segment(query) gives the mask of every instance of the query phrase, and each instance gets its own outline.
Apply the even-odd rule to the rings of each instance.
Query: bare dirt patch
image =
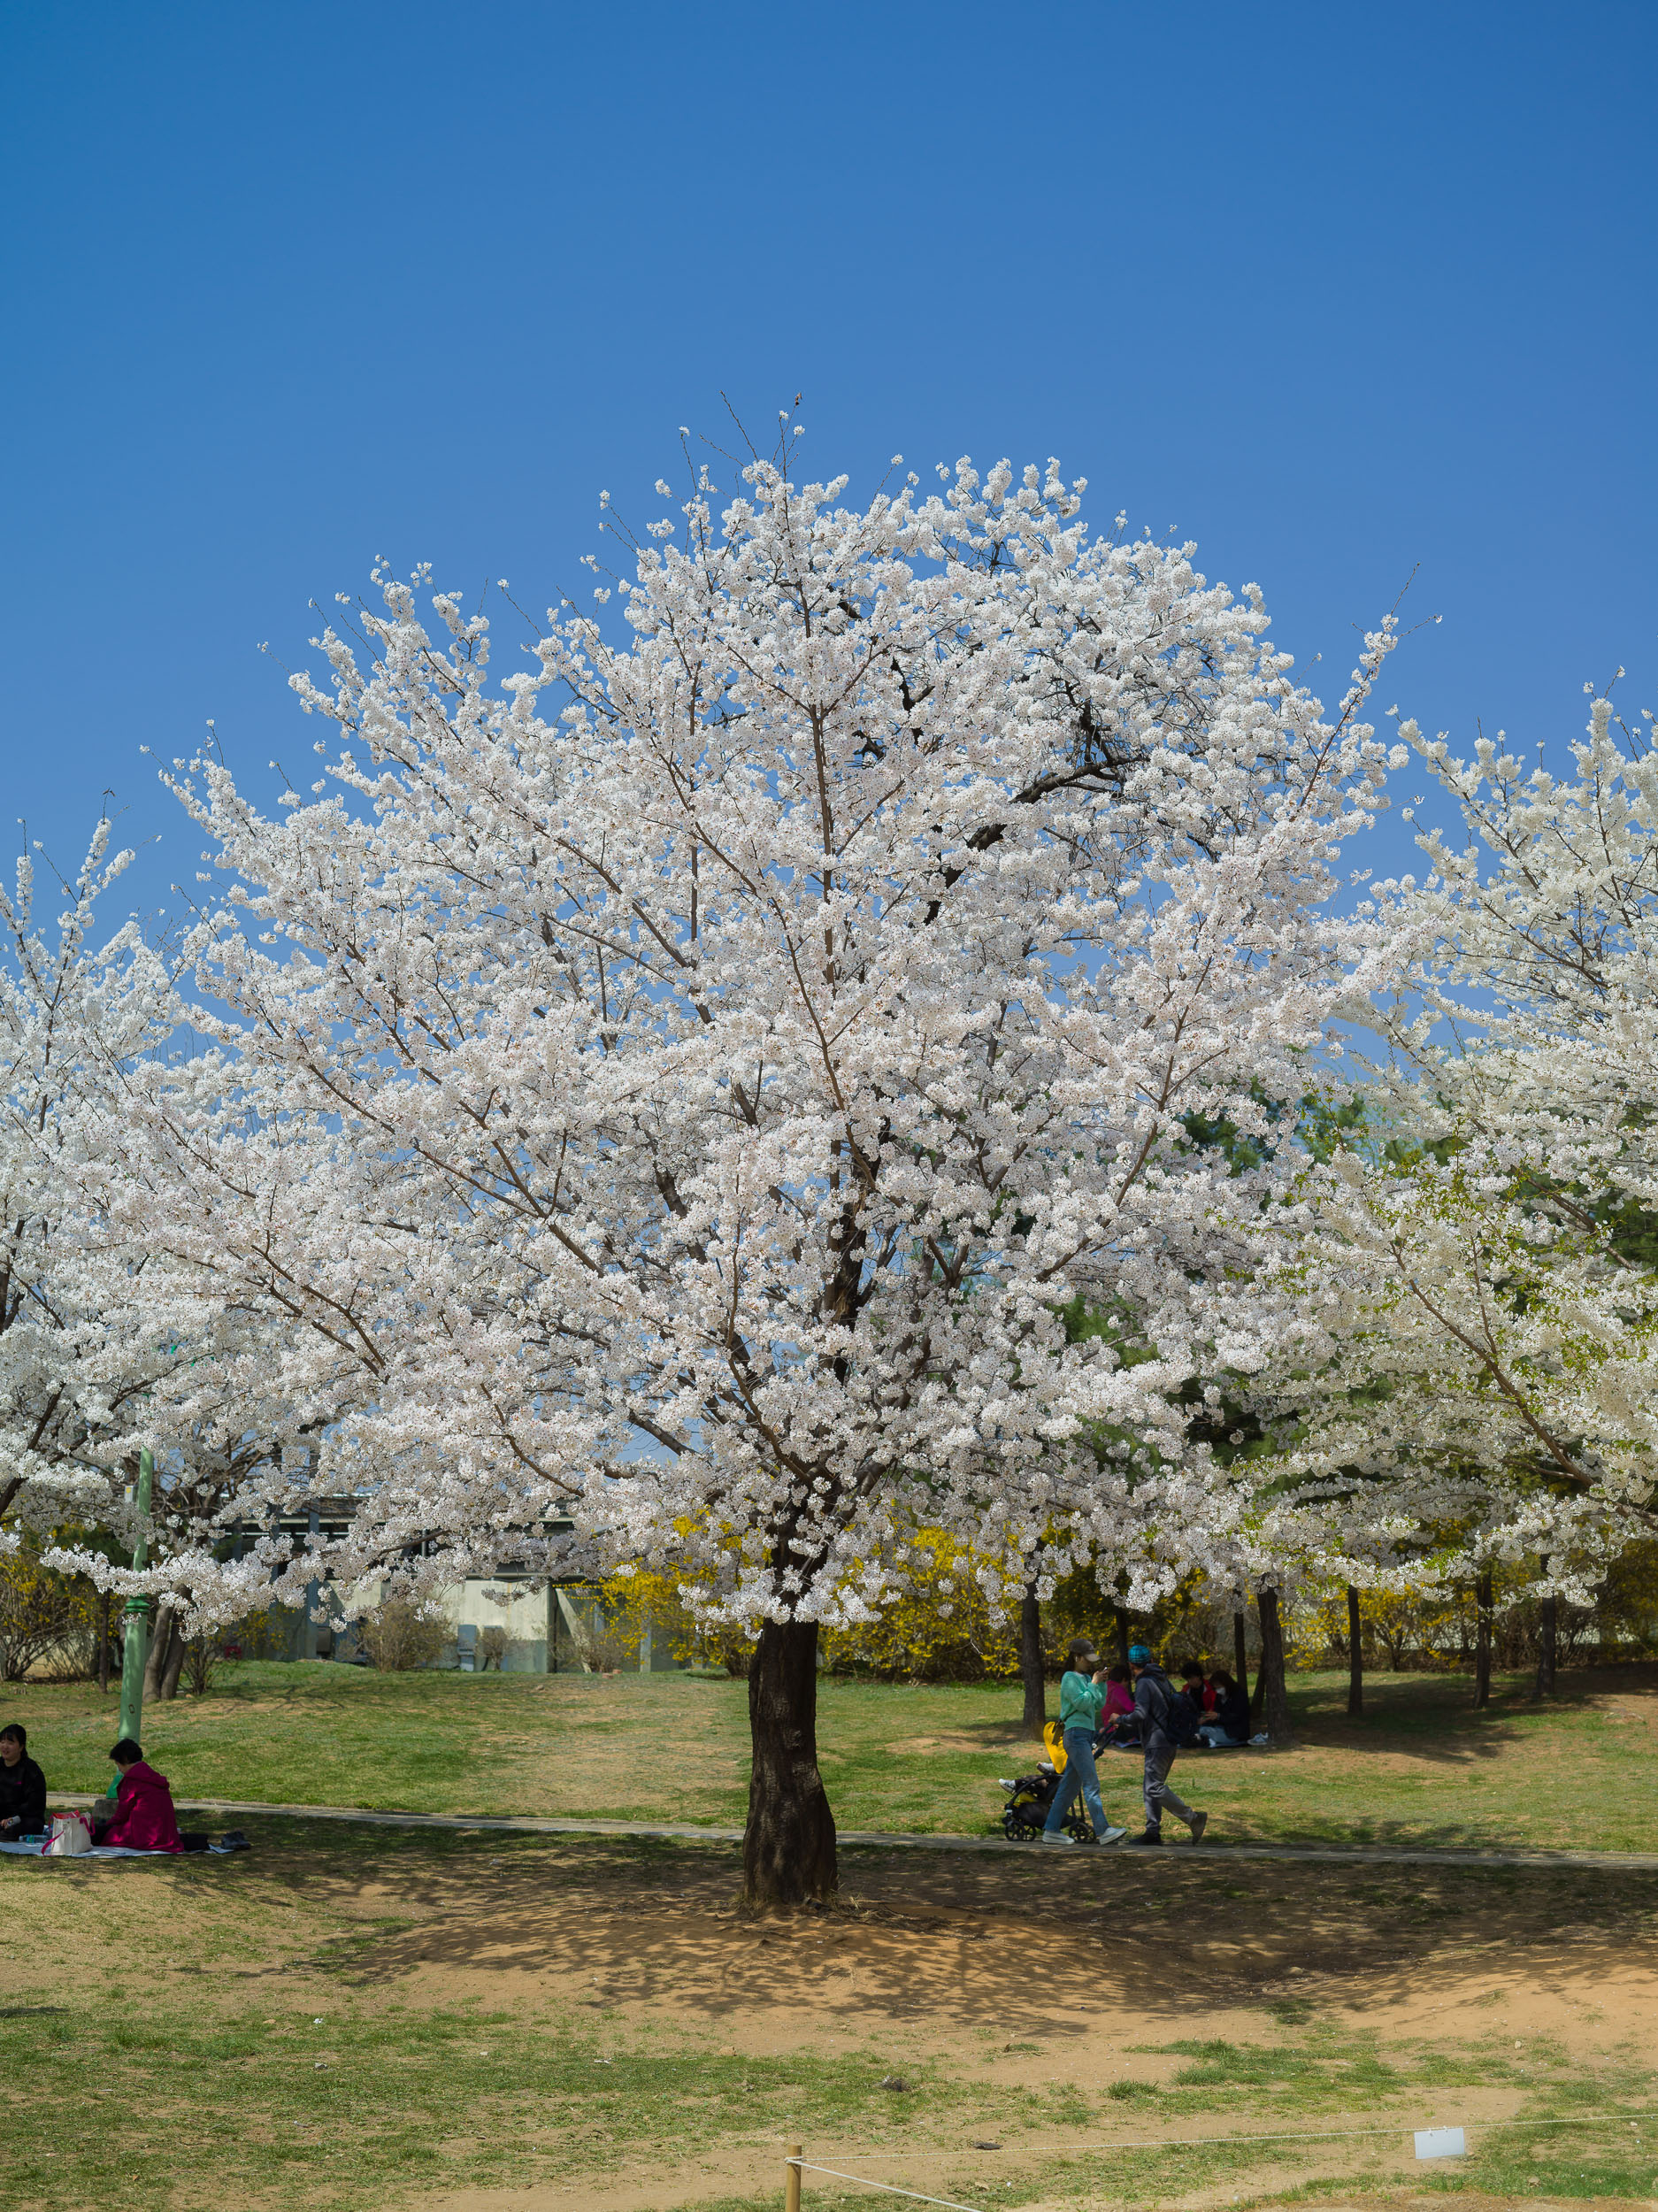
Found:
[[[757,1919],[737,1908],[725,1865],[690,1857],[649,1894],[592,1865],[553,1894],[527,1870],[458,1919],[425,1920],[376,1944],[363,1970],[432,2001],[474,1999],[490,2007],[559,1990],[622,2028],[672,2024],[754,2057],[811,2048],[827,2058],[878,2039],[898,2067],[918,2052],[956,2052],[989,2090],[1062,2089],[1074,2096],[1081,2140],[1137,2142],[1150,2134],[1197,2135],[1216,2122],[1270,2127],[1270,2118],[1193,2101],[1128,2108],[1112,2101],[1112,2084],[1167,2084],[1171,2066],[1158,2044],[1260,2041],[1278,2017],[1311,2015],[1388,2049],[1448,2040],[1526,2047],[1547,2044],[1588,2063],[1613,2057],[1649,2067],[1658,2056],[1658,1947],[1650,1917],[1658,1886],[1555,1878],[1495,1886],[1447,1874],[1376,1884],[1303,1865],[1260,1878],[1171,1855],[1165,1861],[1036,1866],[1017,1877],[979,1864],[849,1855],[844,1901],[833,1911]],[[632,2177],[619,2166],[603,2202],[647,2212],[762,2185],[779,2154],[724,2152]],[[1405,2133],[1413,2125],[1501,2120],[1519,2108],[1522,2087],[1514,2080],[1486,2089],[1465,2083],[1443,2109],[1401,2112],[1395,2138],[1342,2153],[1376,2184],[1404,2186],[1415,2173]],[[465,2191],[441,2200],[448,2212],[527,2212],[587,2200],[574,2183],[525,2192]],[[999,2122],[1002,2154],[964,2162],[987,2183],[1056,2146],[1050,2128],[1024,2130]],[[879,2176],[905,2187],[937,2186],[939,2150],[881,2162]],[[1286,2166],[1253,2176],[1255,2193],[1305,2185],[1304,2171]],[[816,2145],[821,2163],[858,2166],[857,2141]],[[1193,2206],[1231,2200],[1232,2185],[1175,2195]],[[1306,2124],[1338,2129],[1353,2117],[1337,2106]]]

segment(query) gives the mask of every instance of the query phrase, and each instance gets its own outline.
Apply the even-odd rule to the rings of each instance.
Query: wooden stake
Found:
[[[802,2147],[798,2143],[787,2147],[787,2155],[789,2162],[786,2168],[786,2179],[784,2212],[801,2212],[802,2193],[802,2171],[798,2162],[802,2154]]]

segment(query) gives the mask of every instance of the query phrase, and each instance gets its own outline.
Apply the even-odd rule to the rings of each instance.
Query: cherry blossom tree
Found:
[[[301,1486],[304,1413],[272,1387],[278,1375],[269,1340],[288,1317],[270,1283],[222,1225],[264,1135],[235,1094],[233,1065],[190,1052],[189,1013],[165,952],[135,917],[101,941],[97,916],[132,858],[110,850],[110,824],[99,822],[76,877],[52,888],[56,921],[41,919],[42,865],[26,852],[0,902],[0,1544],[13,1548],[27,1527],[48,1566],[86,1572],[105,1591],[159,1600],[159,1621],[203,1626],[268,1597],[273,1575],[303,1593],[305,1563],[263,1532],[256,1558],[226,1564],[227,1530],[254,1510],[261,1525]],[[331,1152],[312,1143],[293,1180],[311,1204],[326,1205]],[[151,1513],[142,1517],[131,1493],[142,1448],[157,1462]],[[279,1199],[282,1181],[257,1150],[259,1201]],[[139,1573],[115,1563],[142,1536],[150,1557]],[[210,1174],[200,1171],[209,1140],[219,1144]]]
[[[1466,836],[1459,848],[1438,832],[1421,841],[1432,872],[1389,902],[1401,945],[1416,954],[1412,995],[1382,1005],[1375,1018],[1389,1053],[1368,1092],[1362,1131],[1305,1175],[1297,1202],[1259,1225],[1262,1268],[1285,1300],[1277,1363],[1278,1412],[1299,1425],[1278,1477],[1311,1497],[1347,1496],[1350,1523],[1365,1512],[1462,1529],[1464,1560],[1435,1570],[1482,1582],[1494,1560],[1535,1559],[1534,1594],[1551,1618],[1558,1599],[1582,1604],[1623,1543],[1648,1529],[1658,1452],[1658,1071],[1653,1041],[1658,924],[1658,770],[1643,732],[1621,726],[1601,697],[1563,775],[1524,764],[1488,741],[1468,763],[1408,723],[1401,731],[1461,809]]]
[[[165,964],[134,921],[98,942],[96,908],[131,861],[129,853],[110,854],[110,825],[100,821],[77,876],[49,895],[59,904],[55,924],[41,920],[38,864],[28,852],[18,860],[12,890],[0,889],[0,1524],[109,1525],[122,1517],[121,1492],[144,1432],[144,1394],[170,1361],[142,1247],[114,1230],[88,1188],[88,1168],[119,1157],[123,1074],[134,1062],[165,1048],[179,1013]]]
[[[1266,1128],[1265,1099],[1298,1096],[1341,1010],[1384,979],[1383,933],[1332,906],[1339,841],[1367,820],[1385,751],[1359,712],[1392,628],[1378,631],[1333,718],[1293,681],[1253,587],[1239,600],[1195,572],[1191,548],[1090,533],[1057,466],[903,478],[857,508],[843,481],[797,484],[787,441],[726,496],[698,470],[679,516],[651,524],[591,616],[562,604],[499,683],[485,616],[377,570],[380,596],[319,638],[329,680],[294,679],[302,706],[333,727],[318,780],[270,818],[213,759],[175,774],[226,888],[205,904],[192,949],[251,1134],[226,1229],[292,1316],[273,1386],[323,1428],[326,1479],[361,1499],[342,1572],[418,1534],[434,1574],[495,1557],[567,1514],[585,1553],[672,1572],[705,1612],[756,1631],[746,1884],[756,1901],[822,1896],[835,1884],[834,1829],[816,1762],[815,1674],[818,1624],[867,1618],[905,1588],[904,1530],[924,1520],[1002,1563],[1041,1562],[1040,1589],[1086,1560],[1152,1595],[1239,1523],[1240,1491],[1188,1437],[1178,1395],[1190,1377],[1265,1358],[1217,1161],[1185,1136],[1193,1113]],[[302,1128],[341,1156],[324,1204],[287,1174],[269,1202],[260,1178]],[[1137,1352],[1064,1323],[1076,1301],[1134,1317]],[[1250,1185],[1263,1200],[1288,1171],[1264,1150]]]

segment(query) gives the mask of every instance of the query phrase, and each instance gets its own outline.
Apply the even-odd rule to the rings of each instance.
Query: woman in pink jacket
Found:
[[[167,1779],[144,1762],[140,1744],[126,1737],[116,1743],[109,1755],[120,1773],[112,1819],[95,1838],[98,1843],[136,1850],[180,1853],[182,1847]]]
[[[1107,1695],[1101,1715],[1102,1724],[1108,1726],[1117,1718],[1133,1711],[1134,1702],[1128,1668],[1121,1664],[1114,1664],[1107,1669]]]

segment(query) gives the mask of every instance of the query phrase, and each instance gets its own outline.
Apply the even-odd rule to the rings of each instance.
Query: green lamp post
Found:
[[[121,1738],[139,1740],[142,1723],[144,1676],[149,1647],[151,1600],[134,1594],[124,1607],[124,1640],[119,1732]],[[153,1455],[148,1448],[141,1449],[135,1500],[139,1515],[147,1519],[150,1509],[153,1478]],[[134,1549],[133,1571],[142,1571],[148,1563],[148,1540],[142,1532]]]

